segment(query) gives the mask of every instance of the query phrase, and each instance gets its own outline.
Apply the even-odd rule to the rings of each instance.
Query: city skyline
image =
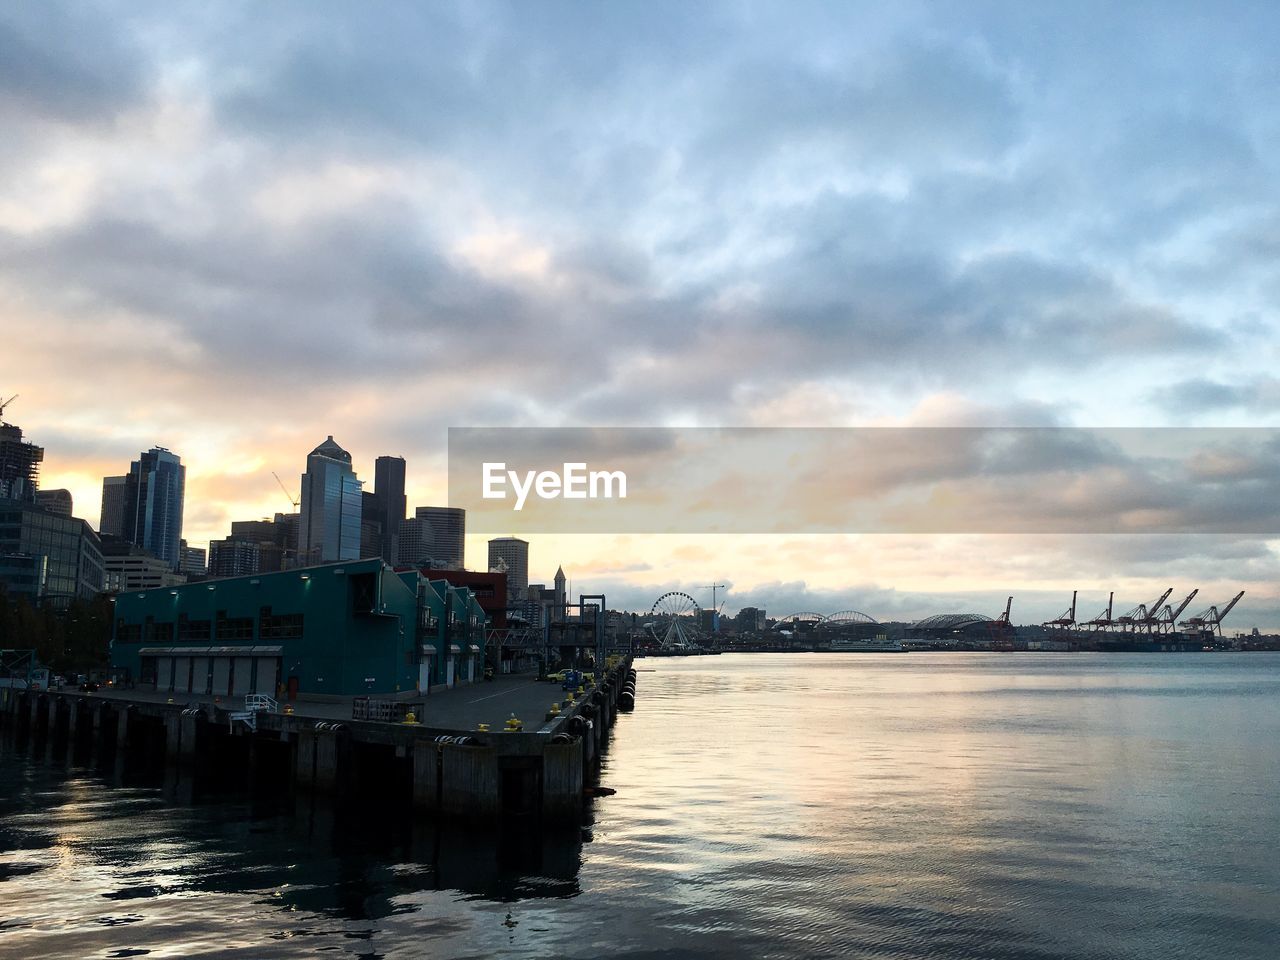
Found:
[[[172,9],[20,8],[4,13],[11,62],[34,64],[2,106],[12,149],[0,160],[0,302],[12,348],[0,353],[0,386],[22,396],[7,415],[48,451],[41,483],[68,491],[90,521],[102,479],[152,445],[180,451],[189,473],[184,529],[196,545],[224,537],[232,521],[272,516],[286,506],[270,475],[297,476],[301,454],[330,432],[356,447],[358,474],[373,478],[373,458],[388,451],[409,461],[408,503],[446,503],[445,430],[454,425],[855,425],[1272,426],[1278,421],[1275,128],[1267,7],[1189,23],[1142,6],[1102,10],[903,7],[870,10],[799,4],[784,10],[719,4],[646,16],[608,7],[575,15],[495,5],[480,17],[441,7],[399,12],[394,28],[356,12],[283,8],[266,23],[237,8],[190,19]],[[748,605],[830,608],[937,609],[939,596],[998,610],[1005,595],[1038,596],[1051,617],[1073,589],[1142,599],[1173,583],[1225,598],[1247,588],[1236,623],[1280,629],[1280,554],[1265,536],[1169,536],[1153,538],[951,537],[540,538],[536,549],[608,593],[637,596],[726,579]],[[473,568],[486,538],[467,537]],[[94,36],[92,59],[76,42]]]
[[[946,609],[994,615],[1005,598],[1006,588],[997,583],[956,591],[928,590],[927,580],[944,575],[942,569],[920,565],[918,538],[901,535],[877,535],[867,541],[904,548],[913,558],[919,580],[904,589],[896,585],[838,584],[831,589],[815,588],[804,580],[738,583],[728,578],[729,593],[722,596],[728,612],[757,606],[778,617],[809,611],[829,613],[855,606],[885,621],[911,621]],[[653,599],[670,589],[688,592],[709,608],[710,602],[700,578],[635,582],[634,569],[620,568],[616,562],[600,558],[583,571],[588,590],[603,589],[618,602],[610,604],[614,609],[645,610]],[[1117,612],[1148,599],[1160,577],[1135,575],[1104,582],[1078,578],[1082,610],[1118,594]],[[1124,538],[1123,549],[1114,555],[1116,561],[1140,569],[1155,565],[1168,566],[1189,536],[1147,534],[1136,538]],[[1037,623],[1059,613],[1066,595],[1051,588],[1008,587],[1019,594],[1014,622]],[[476,570],[493,565],[493,542],[511,539],[478,534],[466,537],[475,552],[471,556],[488,556],[487,564],[473,559],[470,568]],[[1209,582],[1202,601],[1226,601],[1236,584],[1249,582],[1225,576]],[[414,507],[417,518],[431,517],[465,527],[465,519],[457,508],[422,506]],[[958,544],[961,549],[985,538],[973,535],[941,535],[933,540]],[[537,553],[545,546],[585,537],[535,537],[532,552]],[[1198,583],[1185,567],[1170,579],[1179,590]],[[776,537],[730,537],[729,541],[758,541],[752,549],[770,549]],[[701,557],[709,566],[724,565],[706,545],[709,539],[701,538]],[[229,540],[237,537],[237,528],[255,527],[272,521],[232,521]],[[831,536],[811,535],[787,540],[831,542]],[[1237,619],[1229,628],[1235,631],[1257,626]],[[404,461],[402,457],[381,454],[374,461]],[[589,538],[597,540],[636,540],[633,536]],[[332,445],[346,454],[330,436],[322,446]],[[222,575],[242,570],[235,564]],[[542,556],[538,562],[549,566],[549,556]],[[934,563],[946,554],[935,550]],[[1059,536],[1050,539],[1060,542],[1074,538]],[[277,523],[289,515],[276,513]],[[1005,583],[1017,583],[1013,575]],[[242,533],[239,539],[254,539]],[[1155,548],[1164,543],[1164,553]],[[713,545],[722,538],[711,537]],[[104,477],[104,483],[118,478]]]

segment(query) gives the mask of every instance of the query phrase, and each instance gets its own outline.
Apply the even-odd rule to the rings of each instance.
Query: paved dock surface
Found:
[[[501,730],[506,720],[513,714],[523,722],[525,731],[534,732],[544,724],[545,715],[552,702],[562,700],[566,695],[558,683],[534,680],[532,673],[502,677],[448,689],[434,690],[428,695],[413,698],[413,702],[421,701],[424,707],[417,720],[425,726],[463,731],[476,729],[480,723],[488,723],[492,731]],[[183,693],[158,692],[142,689],[103,689],[98,692],[82,696],[164,703],[171,697],[176,704],[210,704],[215,700],[212,696]],[[331,701],[292,701],[296,717],[351,721],[353,696]],[[218,706],[225,710],[238,709],[237,698],[221,697]],[[74,688],[66,687],[62,692],[75,693]]]

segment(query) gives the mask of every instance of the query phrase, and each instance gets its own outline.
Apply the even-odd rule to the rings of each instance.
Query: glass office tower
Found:
[[[362,487],[353,470],[350,455],[329,436],[325,442],[315,448],[307,457],[307,471],[302,477],[298,548],[300,565],[359,559],[361,543]]]

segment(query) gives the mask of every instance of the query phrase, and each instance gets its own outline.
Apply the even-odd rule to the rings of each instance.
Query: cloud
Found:
[[[55,3],[12,6],[0,13],[0,120],[38,124],[52,121],[107,126],[120,112],[144,100],[149,82],[148,62],[128,32],[121,31],[107,12],[88,5],[63,6]]]
[[[1228,411],[1242,409],[1258,413],[1269,413],[1280,409],[1280,380],[1267,374],[1235,383],[1223,382],[1203,377],[1192,378],[1156,388],[1148,395],[1151,402],[1183,417],[1213,416]]]
[[[22,395],[23,426],[48,448],[48,471],[84,477],[159,441],[180,451],[215,502],[191,509],[196,539],[222,534],[220,517],[254,516],[275,493],[269,470],[294,473],[317,440],[332,432],[366,462],[385,450],[407,454],[421,489],[438,489],[447,425],[1133,424],[1156,412],[1174,422],[1217,415],[1245,424],[1274,416],[1277,171],[1271,37],[1278,17],[1265,7],[1216,18],[1151,8],[835,7],[828,5],[484,5],[360,8],[321,4],[133,6],[112,4],[15,8],[0,16],[0,300],[9,347],[0,353],[0,386]],[[939,452],[931,462],[883,463],[860,479],[888,486],[909,469],[955,483],[995,475],[990,497],[972,502],[984,523],[1034,477],[1017,468],[1034,461],[1050,479],[1043,498],[1065,514],[1109,518],[1145,503],[1196,529],[1255,523],[1274,497],[1270,459],[1204,453],[1171,479],[1103,448],[1063,447],[1044,436],[1002,453]],[[248,479],[228,467],[257,455],[264,468]]]

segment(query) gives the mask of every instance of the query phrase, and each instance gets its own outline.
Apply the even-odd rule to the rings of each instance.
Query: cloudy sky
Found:
[[[187,537],[197,544],[226,534],[230,522],[288,509],[271,470],[295,488],[307,451],[331,433],[352,453],[363,478],[383,452],[408,458],[411,504],[444,501],[448,426],[772,425],[1277,426],[1280,401],[1275,305],[1280,288],[1280,67],[1273,48],[1280,17],[1272,4],[553,4],[49,4],[0,9],[0,394],[21,394],[6,416],[47,449],[43,485],[71,488],[80,514],[96,522],[101,479],[156,443],[177,451],[188,465]],[[1058,614],[1076,586],[1101,608],[1111,588],[1130,606],[1172,587],[1217,602],[1248,588],[1233,626],[1280,627],[1279,557],[1271,540],[1239,534],[1118,537],[539,537],[532,551],[535,578],[563,563],[581,585],[639,607],[664,588],[731,582],[731,608],[860,609],[885,618],[968,605],[993,614],[1010,592],[1027,620]],[[473,539],[468,560],[483,566],[483,539]]]

